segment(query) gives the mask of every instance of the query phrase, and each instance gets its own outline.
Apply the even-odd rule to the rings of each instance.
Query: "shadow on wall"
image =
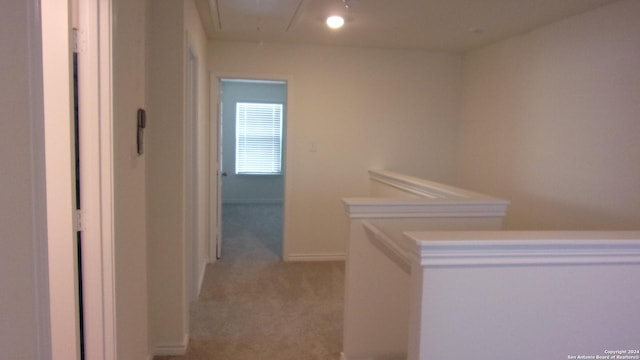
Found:
[[[604,208],[598,209],[584,205],[559,201],[555,198],[550,198],[539,195],[529,195],[520,194],[510,196],[511,204],[505,222],[505,230],[587,230],[591,231],[604,230],[640,230],[640,221],[637,214],[613,214],[611,210]]]

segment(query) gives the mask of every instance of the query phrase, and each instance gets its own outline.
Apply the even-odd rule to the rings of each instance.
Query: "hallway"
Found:
[[[281,205],[233,205],[224,205],[223,214],[223,258],[213,265],[208,265],[198,301],[192,305],[190,317],[190,341],[187,355],[175,357],[156,357],[155,360],[191,360],[210,359],[233,360],[266,359],[272,360],[305,359],[339,359],[342,346],[342,331],[344,280],[344,264],[340,262],[285,263],[281,261]]]

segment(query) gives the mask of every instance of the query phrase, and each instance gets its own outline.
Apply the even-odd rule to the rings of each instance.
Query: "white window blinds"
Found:
[[[236,174],[281,174],[281,169],[283,104],[255,103],[243,103],[239,102],[236,106]]]

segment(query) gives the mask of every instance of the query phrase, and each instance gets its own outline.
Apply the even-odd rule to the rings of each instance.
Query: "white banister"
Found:
[[[431,231],[427,232],[405,232],[409,243],[407,254],[417,259],[422,267],[488,266],[545,265],[601,265],[624,264],[640,264],[640,232],[635,231],[481,231]]]
[[[388,186],[399,190],[403,192],[413,194],[421,198],[439,199],[474,198],[478,199],[487,198],[491,198],[482,194],[459,188],[419,178],[406,175],[400,173],[382,170],[369,170],[369,176],[372,184],[371,189],[371,195],[375,197],[383,196],[387,193],[383,191],[377,192],[379,188],[377,184]]]
[[[504,200],[458,188],[389,171],[369,170],[371,185],[370,197],[360,198],[346,198],[342,200],[349,218],[406,218],[439,217],[489,217],[504,218],[509,202]]]
[[[640,312],[640,289],[636,281],[640,276],[640,231],[603,232],[570,232],[458,231],[444,232],[422,231],[405,233],[403,248],[407,248],[411,270],[408,360],[453,359],[499,359],[516,358],[526,360],[553,359],[639,359]],[[631,357],[616,357],[611,354],[618,350]]]
[[[409,252],[404,249],[395,241],[369,222],[364,222],[363,225],[369,236],[369,240],[384,253],[385,253],[388,258],[392,260],[401,268],[408,273],[410,272]]]
[[[370,196],[363,198],[344,198],[343,202],[350,224],[346,266],[345,310],[343,347],[345,359],[386,359],[407,357],[410,299],[410,247],[402,231],[415,230],[500,230],[509,202],[466,190],[389,171],[371,170],[370,174]]]
[[[640,231],[500,231],[509,201],[393,172],[372,170],[370,174],[370,197],[343,199],[350,226],[347,252],[343,360],[373,359],[444,360],[451,359],[589,359],[611,359],[622,350],[627,359],[639,359],[640,305]]]
[[[343,198],[344,207],[348,217],[353,219],[360,218],[364,219],[369,218],[418,218],[441,217],[488,217],[503,218],[506,214],[508,202],[500,199],[468,199],[464,200],[454,199],[408,199],[386,198]]]

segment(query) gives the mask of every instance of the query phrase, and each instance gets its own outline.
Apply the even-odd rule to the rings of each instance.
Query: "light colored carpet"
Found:
[[[191,359],[250,360],[335,360],[339,359],[342,348],[343,299],[344,295],[344,264],[340,262],[308,263],[285,263],[280,260],[281,238],[281,205],[225,205],[223,212],[223,258],[216,263],[207,267],[204,281],[199,300],[191,305],[191,337],[187,355],[176,357],[155,357],[164,360]]]

